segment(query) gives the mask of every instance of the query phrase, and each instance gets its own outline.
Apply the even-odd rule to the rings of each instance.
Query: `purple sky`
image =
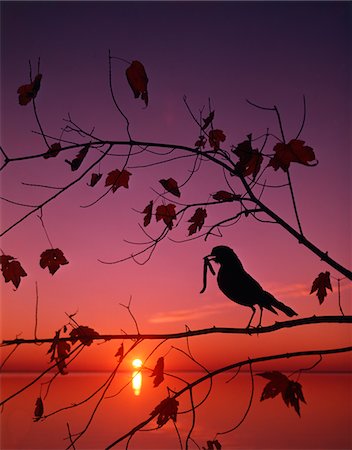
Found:
[[[182,101],[184,94],[195,114],[210,100],[215,111],[214,126],[224,130],[226,150],[244,140],[247,134],[262,135],[268,126],[275,135],[279,133],[274,114],[253,108],[246,103],[245,98],[266,106],[278,105],[287,140],[296,137],[302,118],[302,95],[307,98],[307,120],[301,138],[314,149],[319,164],[313,168],[294,165],[291,173],[303,229],[307,237],[342,264],[351,267],[351,4],[346,2],[248,3],[226,2],[222,3],[190,2],[164,3],[74,2],[2,2],[1,7],[2,49],[1,80],[1,145],[10,157],[34,154],[46,151],[42,138],[30,132],[38,129],[31,106],[19,106],[16,89],[29,81],[28,60],[36,67],[37,57],[41,58],[42,86],[37,98],[38,113],[47,135],[58,137],[68,112],[83,129],[92,130],[101,138],[123,140],[127,138],[124,121],[113,106],[108,87],[108,49],[117,57],[144,62],[149,79],[150,106],[144,110],[141,100],[135,100],[125,78],[126,65],[120,61],[113,61],[113,83],[119,104],[130,120],[132,138],[193,146],[199,132]],[[40,300],[39,331],[41,336],[52,335],[66,320],[65,314],[79,310],[78,321],[101,332],[134,331],[133,324],[124,309],[118,306],[133,297],[133,310],[143,331],[183,331],[186,324],[192,328],[212,326],[245,326],[250,311],[228,301],[218,290],[214,279],[210,280],[206,294],[199,295],[202,283],[202,259],[214,245],[226,244],[234,248],[247,269],[263,286],[292,307],[303,317],[314,314],[338,314],[336,281],[333,292],[320,307],[316,296],[309,296],[310,285],[318,273],[330,269],[279,227],[244,218],[234,227],[222,229],[223,239],[195,240],[181,245],[165,239],[148,264],[140,266],[132,262],[108,266],[98,263],[97,258],[109,261],[128,256],[136,247],[122,240],[142,241],[146,238],[137,225],[144,218],[131,209],[142,210],[156,195],[151,188],[160,190],[158,179],[172,177],[183,183],[193,164],[187,159],[146,170],[135,167],[150,162],[151,154],[131,159],[127,169],[132,173],[129,190],[121,188],[91,208],[81,209],[105,191],[103,184],[93,189],[86,186],[87,179],[44,209],[45,224],[55,247],[61,247],[70,263],[52,276],[38,266],[39,254],[49,246],[36,214],[4,236],[1,246],[4,252],[18,258],[29,273],[15,293],[10,284],[2,286],[3,337],[10,338],[21,332],[28,337],[33,334],[35,291],[35,280],[39,284]],[[14,201],[35,204],[52,195],[52,190],[23,186],[22,182],[63,186],[75,178],[61,156],[56,159],[11,163],[2,174],[1,196]],[[206,164],[182,193],[182,201],[202,201],[218,190],[227,188],[221,171]],[[296,227],[288,190],[265,190],[263,201]],[[2,202],[1,228],[5,229],[29,209]],[[288,332],[282,341],[295,351],[308,340],[304,333],[298,332],[293,338]],[[111,157],[101,164],[103,174],[122,166],[121,157]],[[180,240],[187,238],[188,217],[169,237]],[[348,330],[342,329],[326,346],[348,342]],[[267,183],[278,184],[286,180],[282,174],[267,170]],[[350,291],[342,281],[345,313],[350,313]],[[208,226],[227,212],[208,209]],[[220,338],[213,345],[224,345],[224,353],[233,358],[231,343],[223,344]],[[265,352],[275,341],[263,337],[259,351]],[[310,337],[311,346],[318,342],[321,335],[317,328]],[[201,355],[206,355],[208,343],[196,346]],[[263,317],[268,324],[277,318],[267,313]],[[149,231],[155,235],[162,225],[156,224]],[[110,363],[98,360],[101,368]],[[241,187],[233,181],[234,190]]]

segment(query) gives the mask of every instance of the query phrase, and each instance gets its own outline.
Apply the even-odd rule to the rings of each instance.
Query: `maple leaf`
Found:
[[[244,176],[254,175],[253,176],[254,179],[260,170],[261,164],[263,160],[263,156],[259,153],[258,149],[253,149],[251,141],[252,137],[251,135],[248,135],[248,140],[246,140],[237,145],[232,151],[235,155],[239,157],[239,161],[236,163],[235,168],[236,172]]]
[[[144,100],[146,106],[148,106],[148,93],[147,89],[148,79],[145,69],[142,63],[136,60],[131,62],[131,64],[126,70],[126,76],[129,84],[134,94],[134,98],[139,98],[141,95],[141,99]]]
[[[159,357],[151,375],[149,376],[151,377],[155,377],[153,381],[154,388],[160,385],[163,382],[164,378],[164,359],[163,357]]]
[[[205,148],[206,140],[204,136],[202,134],[195,143],[194,146],[199,148],[202,147],[204,149]]]
[[[160,427],[167,423],[170,418],[175,422],[176,422],[178,408],[179,402],[174,398],[168,397],[160,402],[150,414],[150,415],[154,416],[158,415],[157,423]]]
[[[171,230],[173,226],[173,222],[176,218],[175,205],[171,204],[167,204],[169,205],[159,205],[156,210],[156,220],[158,221],[163,220],[166,225]]]
[[[330,274],[327,270],[325,273],[321,272],[315,279],[312,284],[312,287],[310,293],[311,294],[316,291],[318,292],[316,294],[317,296],[321,305],[327,295],[327,290],[325,289],[330,289],[332,292],[332,288],[330,280]]]
[[[153,201],[150,201],[148,205],[144,208],[143,213],[144,215],[145,213],[144,222],[144,227],[145,227],[150,224],[152,216],[153,205]]]
[[[87,183],[88,186],[93,187],[97,184],[102,177],[102,174],[98,173],[92,173],[91,178],[91,180],[89,184]]]
[[[129,188],[129,178],[132,174],[126,170],[124,169],[121,171],[117,169],[114,170],[110,172],[109,172],[107,177],[105,181],[105,186],[112,186],[112,190],[113,194],[118,188],[122,186],[122,187]]]
[[[19,261],[18,261],[13,257],[9,255],[4,255],[4,254],[0,256],[1,270],[3,274],[6,283],[11,281],[17,290],[19,286],[21,281],[21,277],[27,276],[27,274],[21,265]]]
[[[200,231],[204,224],[205,219],[207,215],[206,209],[202,208],[198,207],[200,208],[197,208],[193,216],[187,221],[192,223],[191,224],[188,228],[189,232],[189,236],[197,232],[198,231]]]
[[[41,397],[38,397],[36,401],[33,421],[35,422],[39,421],[42,417],[44,413],[44,409],[43,402]]]
[[[26,84],[19,87],[17,91],[19,95],[19,104],[22,105],[27,105],[30,101],[36,97],[40,87],[42,76],[42,74],[37,74],[34,80],[30,84]]]
[[[212,148],[214,148],[214,150],[219,150],[220,148],[220,142],[224,142],[226,138],[222,130],[216,129],[215,130],[211,130],[209,133],[209,143]]]
[[[314,152],[312,148],[304,145],[305,141],[294,139],[290,140],[288,144],[283,143],[279,143],[275,145],[273,149],[275,153],[274,157],[270,161],[268,165],[269,166],[273,167],[276,172],[280,167],[283,171],[287,172],[291,162],[296,162],[308,166],[313,166],[317,164],[310,164],[308,163],[315,160],[315,156]]]
[[[97,332],[93,329],[87,326],[79,326],[77,327],[72,329],[70,333],[71,339],[72,337],[72,342],[73,344],[77,342],[77,340],[80,340],[83,345],[90,346],[93,342],[94,338],[98,337],[100,336],[98,332]]]
[[[172,194],[177,197],[180,197],[181,194],[180,193],[177,182],[172,178],[170,178],[166,179],[168,180],[164,179],[159,180],[160,184],[164,187],[164,189]]]
[[[214,194],[212,196],[213,199],[220,202],[232,201],[241,198],[241,195],[239,195],[222,190],[221,190],[219,191],[218,191]]]
[[[265,372],[258,375],[270,380],[268,384],[265,386],[260,399],[262,401],[267,399],[276,397],[277,395],[281,393],[282,398],[287,406],[293,406],[297,414],[300,416],[300,406],[299,401],[306,403],[304,398],[301,384],[297,382],[291,380],[285,375],[280,372],[276,371],[270,372]]]
[[[124,346],[122,342],[118,350],[115,355],[115,357],[119,357],[119,363],[121,363],[124,357]]]
[[[43,252],[40,256],[40,265],[43,269],[48,266],[49,272],[53,275],[59,269],[61,265],[65,265],[69,263],[66,259],[61,249],[55,248],[57,249],[49,249]]]
[[[223,448],[218,440],[214,440],[212,441],[207,441],[207,448],[203,447],[203,450],[220,450]]]
[[[66,162],[71,166],[71,170],[74,171],[78,170],[83,161],[87,154],[90,147],[90,144],[86,144],[79,152],[76,156],[72,161],[70,161],[66,159],[65,162]]]
[[[47,159],[52,157],[56,157],[59,153],[61,150],[61,144],[59,143],[53,143],[48,150],[43,156],[44,159]]]
[[[202,127],[203,132],[212,122],[214,118],[215,112],[216,111],[211,111],[206,119],[203,119],[204,123]]]
[[[306,402],[304,398],[301,384],[297,382],[290,380],[288,385],[286,389],[282,394],[282,397],[287,406],[293,406],[299,417],[300,415],[300,401],[306,403]]]

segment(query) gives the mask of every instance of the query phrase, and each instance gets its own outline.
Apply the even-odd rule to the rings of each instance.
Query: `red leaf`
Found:
[[[76,156],[72,161],[66,160],[64,161],[66,162],[71,166],[71,170],[74,171],[78,170],[78,169],[82,163],[87,154],[90,147],[90,144],[86,144],[79,152]]]
[[[197,232],[198,231],[200,231],[204,224],[205,219],[207,216],[206,209],[202,208],[197,208],[195,213],[194,214],[188,222],[191,222],[191,224],[188,228],[189,232],[189,236]]]
[[[98,332],[97,332],[93,329],[87,326],[79,326],[77,327],[72,329],[70,333],[71,339],[72,337],[72,341],[73,345],[77,340],[80,340],[83,345],[90,346],[93,342],[94,338],[98,337],[100,336]]]
[[[42,74],[38,74],[32,83],[20,86],[17,91],[19,95],[19,104],[22,105],[27,105],[30,101],[36,97],[39,90],[42,77]]]
[[[170,230],[171,230],[173,226],[173,222],[176,218],[175,205],[171,204],[167,204],[169,205],[159,205],[156,210],[156,220],[158,221],[163,220]]]
[[[90,184],[86,183],[89,185],[87,186],[93,187],[98,183],[102,176],[102,174],[98,173],[92,173],[91,178]]]
[[[117,169],[111,171],[108,175],[105,182],[105,186],[112,186],[112,190],[113,194],[118,188],[122,186],[122,187],[129,188],[129,178],[131,175],[131,173],[124,169],[121,171]]]
[[[205,130],[212,122],[214,118],[215,112],[216,111],[212,111],[208,114],[210,115],[205,119],[203,119],[204,123],[202,127],[202,130]]]
[[[209,133],[209,143],[212,148],[214,148],[214,150],[219,150],[220,148],[220,142],[224,142],[226,138],[222,130],[216,129],[215,130],[211,130]]]
[[[122,342],[118,350],[115,355],[115,357],[119,357],[119,362],[120,364],[124,357],[124,346]]]
[[[144,100],[146,106],[148,106],[148,92],[147,90],[148,78],[146,74],[145,69],[142,63],[136,60],[131,63],[131,65],[126,69],[126,74],[128,82],[134,94],[134,98],[139,98],[141,95],[141,99]]]
[[[221,201],[223,202],[236,200],[241,198],[241,195],[239,195],[222,190],[219,191],[212,195],[213,199],[217,201]]]
[[[150,223],[152,216],[153,205],[153,201],[150,201],[148,205],[144,208],[143,213],[145,214],[144,221],[144,227],[145,227],[150,224]]]
[[[204,136],[202,134],[195,143],[194,146],[196,147],[200,147],[198,148],[202,147],[204,149],[206,142],[206,140]]]
[[[157,387],[158,386],[163,382],[164,378],[164,359],[165,358],[161,357],[157,360],[157,363],[151,375],[149,376],[154,377],[153,383],[154,387]]]
[[[36,422],[40,420],[44,413],[44,409],[43,402],[41,398],[42,397],[38,397],[36,401],[33,421]]]
[[[319,300],[319,303],[322,304],[324,300],[327,295],[327,290],[325,289],[330,289],[332,292],[332,288],[330,280],[330,274],[328,271],[324,273],[322,271],[318,276],[313,282],[312,287],[310,293],[311,294],[316,291],[317,291],[317,296]]]
[[[27,274],[22,267],[19,261],[15,260],[15,258],[9,255],[4,255],[0,255],[1,270],[3,274],[6,283],[11,281],[17,290],[21,281],[21,277],[27,276]]]
[[[171,178],[166,179],[168,180],[164,179],[159,180],[160,184],[164,187],[164,189],[177,197],[180,197],[181,194],[180,193],[177,182],[172,178]]]
[[[150,414],[150,415],[154,416],[158,415],[157,423],[160,427],[167,423],[170,418],[175,422],[176,422],[178,408],[179,402],[174,398],[168,397],[160,402]]]
[[[57,249],[49,249],[41,253],[40,265],[43,269],[48,266],[49,271],[52,275],[59,269],[61,265],[65,265],[69,263],[66,259],[63,253],[60,249],[56,248]]]
[[[242,142],[238,144],[236,148],[232,150],[234,154],[239,157],[239,162],[237,162],[235,168],[237,172],[244,176],[254,175],[253,176],[254,179],[259,171],[263,160],[263,156],[259,152],[257,149],[253,149],[251,141],[251,135],[248,135],[248,140]]]
[[[61,144],[59,143],[53,143],[48,150],[43,156],[44,159],[47,159],[52,157],[56,157],[59,153],[61,150]]]
[[[275,153],[274,157],[270,161],[268,165],[269,166],[273,167],[276,172],[280,167],[283,171],[287,172],[291,162],[296,162],[308,166],[313,166],[317,164],[310,164],[308,163],[315,160],[315,156],[314,152],[312,148],[304,145],[304,141],[295,139],[292,139],[288,144],[280,143],[276,144],[273,149]]]

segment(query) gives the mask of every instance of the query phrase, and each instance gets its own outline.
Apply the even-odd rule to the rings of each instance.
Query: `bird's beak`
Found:
[[[211,254],[206,256],[203,258],[209,260],[207,261],[211,260],[215,260],[217,258],[213,255]]]

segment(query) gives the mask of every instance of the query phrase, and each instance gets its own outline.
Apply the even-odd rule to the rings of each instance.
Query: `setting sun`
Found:
[[[142,367],[142,361],[139,359],[134,359],[132,362],[132,366],[135,368],[139,368]]]

